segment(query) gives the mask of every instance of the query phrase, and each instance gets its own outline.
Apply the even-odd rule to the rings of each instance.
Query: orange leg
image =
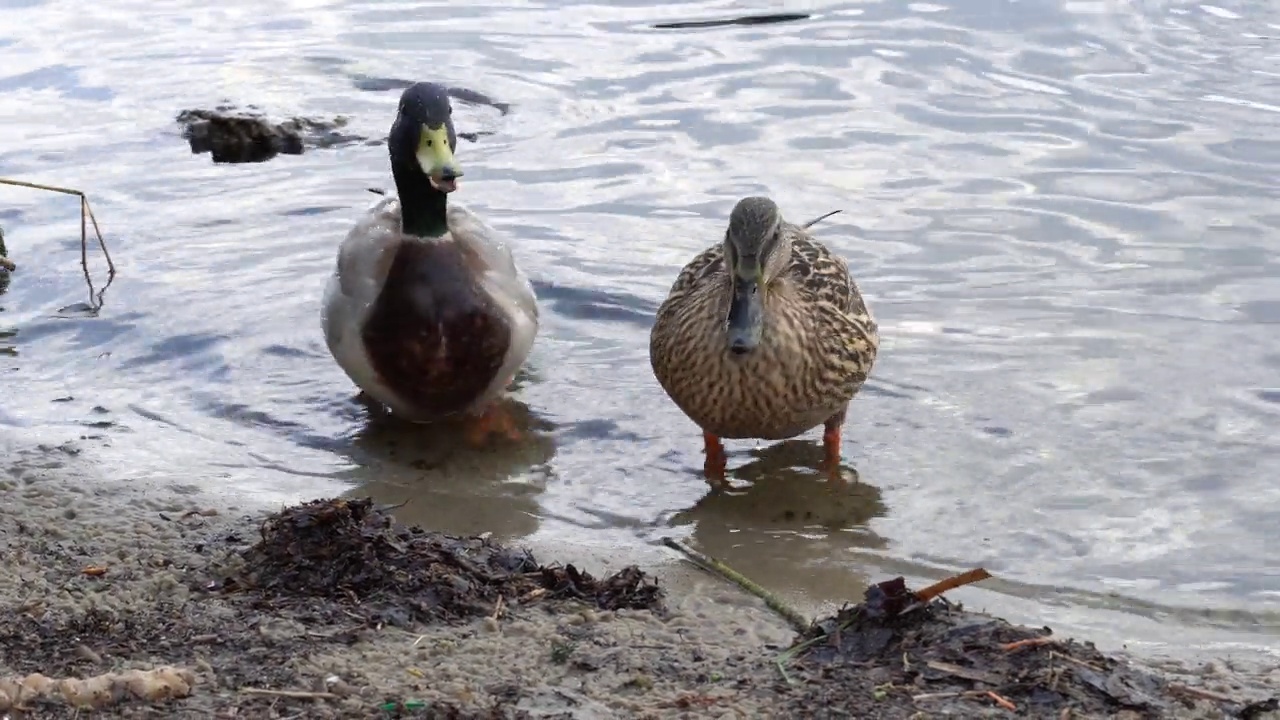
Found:
[[[841,468],[841,438],[842,422],[836,422],[828,421],[825,425],[823,438],[824,454],[824,466],[827,471],[829,480],[833,482],[843,482],[843,474]]]
[[[466,426],[466,441],[474,447],[483,446],[493,435],[500,435],[513,442],[521,440],[523,436],[508,410],[500,403],[494,403],[487,408],[479,415],[467,419]]]
[[[709,484],[713,487],[718,488],[724,486],[727,461],[727,457],[721,441],[716,435],[704,431],[703,435],[706,458],[704,464],[704,473]]]

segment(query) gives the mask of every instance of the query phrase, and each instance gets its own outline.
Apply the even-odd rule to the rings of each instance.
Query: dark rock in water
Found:
[[[7,256],[7,248],[5,244],[4,237],[3,228],[0,226],[0,293],[7,287],[9,273],[15,270],[16,266]]]
[[[345,145],[365,141],[364,137],[345,134],[339,130],[347,124],[346,118],[340,117],[329,120],[295,117],[278,123],[271,121],[251,106],[243,110],[230,106],[220,106],[212,110],[185,110],[178,114],[177,120],[184,128],[184,133],[194,154],[210,152],[215,163],[239,163],[262,162],[281,154],[300,155],[308,148],[318,148]]]
[[[371,140],[367,137],[341,132],[349,120],[341,115],[328,121],[300,116],[274,123],[252,104],[242,109],[232,105],[221,105],[211,110],[193,109],[181,111],[176,118],[194,154],[211,153],[214,163],[252,163],[263,162],[280,155],[300,155],[308,149],[333,147],[362,143],[369,145],[385,145],[386,137]],[[505,115],[509,110],[509,105],[494,101],[483,94],[461,88],[449,88],[450,95],[465,102],[490,106]],[[378,87],[408,87],[412,82],[392,79],[366,79],[370,83],[382,83]],[[480,136],[491,135],[492,131],[458,132],[458,137],[475,143]]]
[[[661,609],[662,590],[636,567],[629,567],[601,581],[573,567],[541,567],[527,551],[510,549],[484,539],[457,537],[400,524],[369,500],[317,500],[282,511],[262,522],[260,541],[242,553],[245,568],[223,582],[226,590],[251,590],[262,597],[280,601],[321,599],[346,605],[370,621],[405,626],[412,622],[468,619],[493,614],[500,597],[510,607],[545,599],[582,600],[602,609]]]

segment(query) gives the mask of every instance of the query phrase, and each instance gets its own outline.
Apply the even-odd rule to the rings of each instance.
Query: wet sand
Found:
[[[481,616],[433,622],[410,618],[371,619],[361,606],[319,600],[281,605],[249,592],[229,593],[218,579],[235,570],[269,512],[222,501],[197,488],[197,479],[176,475],[167,486],[103,478],[72,444],[28,448],[0,437],[6,467],[0,473],[0,544],[6,581],[0,593],[0,681],[37,672],[54,679],[169,666],[191,672],[194,681],[183,699],[151,703],[130,696],[122,684],[108,714],[125,717],[358,717],[558,718],[829,717],[893,718],[1011,714],[985,697],[912,699],[930,688],[894,685],[901,668],[797,663],[789,669],[795,684],[783,683],[775,661],[796,634],[760,601],[712,577],[667,587],[660,610],[604,610],[571,600],[503,602]],[[1066,717],[1232,717],[1244,703],[1280,694],[1280,672],[1217,665],[1183,669],[1176,682],[1198,688],[1178,699],[1174,712],[1071,715]],[[77,711],[60,699],[33,703],[25,717],[74,717]],[[597,577],[619,569],[588,567]],[[1280,713],[1262,711],[1251,718],[1280,717]],[[538,558],[548,564],[574,558]]]

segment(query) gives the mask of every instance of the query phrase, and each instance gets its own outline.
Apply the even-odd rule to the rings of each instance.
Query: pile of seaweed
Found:
[[[334,601],[370,620],[404,626],[414,622],[461,620],[482,616],[499,617],[505,609],[557,598],[583,601],[603,610],[632,609],[661,610],[663,591],[654,580],[632,565],[602,580],[571,566],[541,566],[528,551],[508,548],[484,538],[453,536],[397,523],[389,512],[366,499],[320,499],[273,514],[261,524],[259,541],[239,554],[244,566],[223,582],[223,591],[251,590],[257,597],[279,601],[319,599]]]
[[[941,592],[990,576],[978,569],[918,592],[908,589],[902,576],[869,587],[863,602],[813,624],[779,662],[786,673],[807,679],[803,701],[808,707],[865,707],[868,696],[877,700],[878,717],[911,717],[921,713],[970,717],[1019,715],[1058,718],[1169,717],[1175,708],[1210,702],[1224,717],[1257,718],[1277,708],[1277,698],[1248,704],[1205,689],[1176,685],[1151,672],[1100,652],[1093,644],[1054,637],[1050,629],[1021,627],[984,614],[970,612],[941,598]]]
[[[274,123],[254,107],[241,109],[231,105],[222,105],[212,110],[202,109],[184,110],[176,116],[193,154],[211,153],[214,163],[250,163],[263,162],[281,154],[301,155],[307,147],[329,147],[360,142],[367,138],[340,132],[348,120],[342,117],[326,120],[303,117],[296,117]]]

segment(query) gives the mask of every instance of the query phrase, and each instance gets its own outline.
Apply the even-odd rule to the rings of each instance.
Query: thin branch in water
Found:
[[[0,184],[79,196],[81,208],[81,255],[82,267],[89,291],[89,304],[94,312],[101,308],[104,294],[116,275],[115,267],[88,198],[84,192],[74,189],[0,177]],[[87,256],[88,226],[91,222],[108,267],[108,280],[102,289],[96,293],[88,266]]]
[[[681,553],[705,571],[727,580],[763,600],[768,607],[784,619],[799,634],[804,636],[810,629],[812,623],[771,593],[722,562],[670,537],[662,537],[663,544]],[[820,636],[805,640],[790,647],[775,659],[775,665],[783,679],[789,685],[795,683],[786,670],[786,665],[797,655],[824,638]]]
[[[805,634],[812,624],[798,612],[784,603],[774,595],[757,584],[715,558],[706,555],[670,537],[663,537],[663,544],[681,553],[703,569],[735,584],[764,601],[768,607],[788,622],[797,633]]]

